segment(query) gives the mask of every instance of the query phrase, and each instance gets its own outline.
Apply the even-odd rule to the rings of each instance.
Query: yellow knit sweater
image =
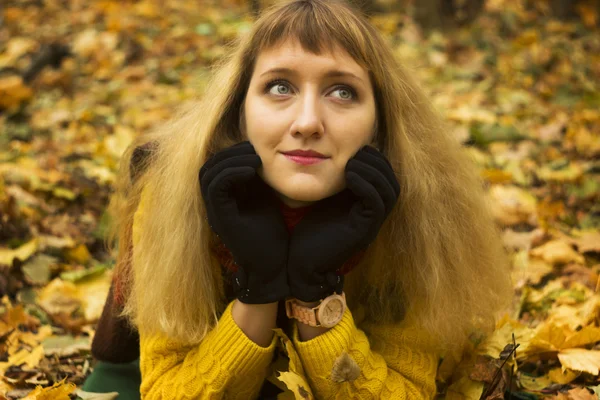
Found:
[[[438,362],[438,356],[431,341],[426,340],[423,333],[402,324],[394,326],[376,326],[365,324],[361,330],[356,325],[351,313],[348,309],[341,322],[329,331],[309,341],[300,343],[296,327],[291,339],[280,329],[275,330],[273,339],[269,347],[264,348],[251,341],[235,323],[231,316],[232,301],[222,315],[218,325],[202,342],[194,346],[184,346],[164,336],[148,336],[140,332],[141,357],[140,362],[142,377],[141,391],[142,399],[152,400],[215,399],[256,399],[264,380],[268,379],[280,386],[275,378],[286,369],[277,370],[274,365],[285,368],[281,358],[271,366],[277,347],[289,357],[288,370],[296,375],[297,384],[303,386],[308,396],[304,399],[433,399],[436,391],[435,378]],[[334,382],[331,378],[334,362],[345,350],[360,368],[360,374],[355,380],[339,383]],[[293,399],[288,392],[279,397]]]
[[[221,315],[218,325],[201,342],[194,345],[185,345],[164,335],[148,335],[140,329],[141,398],[146,400],[227,399],[256,399],[265,378],[286,391],[277,398],[282,399],[433,399],[436,392],[435,379],[439,356],[433,339],[407,322],[382,326],[364,322],[365,309],[347,310],[341,322],[325,333],[309,341],[300,342],[296,324],[288,334],[281,329],[275,329],[272,343],[266,349],[251,341],[236,324],[231,315],[232,301]],[[140,215],[137,209],[133,232],[134,252],[138,234],[135,221]],[[350,356],[342,364],[338,359],[344,353]],[[350,374],[346,369],[350,364],[353,368]],[[293,389],[299,394],[294,397]]]

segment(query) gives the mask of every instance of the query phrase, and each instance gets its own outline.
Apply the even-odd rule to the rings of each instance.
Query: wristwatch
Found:
[[[288,318],[293,318],[309,326],[331,328],[341,321],[347,306],[346,301],[345,293],[340,294],[333,294],[321,300],[320,304],[315,307],[309,307],[301,305],[295,298],[287,299],[285,304],[286,308],[286,313]]]

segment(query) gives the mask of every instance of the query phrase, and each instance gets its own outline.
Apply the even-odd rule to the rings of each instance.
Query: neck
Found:
[[[282,208],[284,207],[288,209],[298,209],[309,208],[315,202],[311,202],[301,201],[289,198],[281,194],[278,194],[278,198],[281,204],[282,204]]]

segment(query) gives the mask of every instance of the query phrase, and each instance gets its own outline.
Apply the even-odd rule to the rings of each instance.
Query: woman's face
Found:
[[[357,64],[344,50],[338,49],[334,53],[317,55],[304,51],[298,43],[288,41],[277,47],[261,52],[256,62],[244,104],[244,116],[242,132],[254,147],[262,162],[262,167],[257,171],[263,180],[278,192],[283,202],[291,207],[300,207],[336,194],[345,188],[344,170],[347,163],[361,147],[372,142],[376,117],[375,100],[367,70]],[[294,150],[313,150],[325,156],[316,163],[307,164],[308,158],[291,158],[283,154]]]

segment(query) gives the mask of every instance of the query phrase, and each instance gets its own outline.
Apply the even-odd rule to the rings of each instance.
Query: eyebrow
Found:
[[[324,76],[328,78],[331,77],[346,77],[355,79],[361,82],[364,82],[361,78],[350,72],[339,70],[329,70]],[[298,72],[296,70],[288,68],[281,67],[277,68],[270,69],[261,74],[260,76],[273,73],[286,73],[292,75],[298,75]]]

